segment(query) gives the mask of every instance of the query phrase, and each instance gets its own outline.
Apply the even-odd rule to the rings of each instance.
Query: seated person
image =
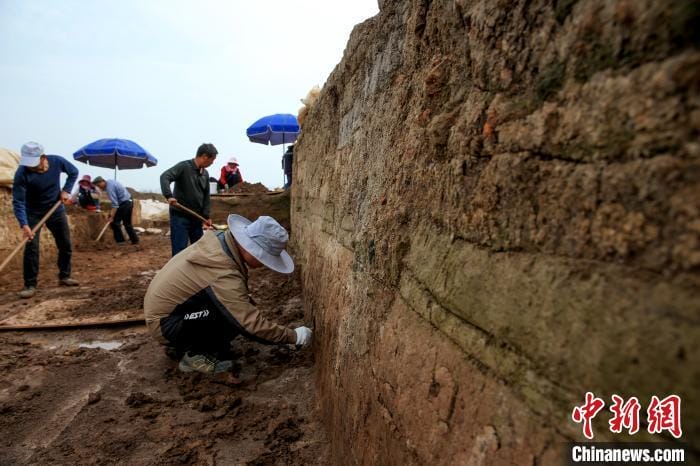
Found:
[[[81,207],[91,211],[101,212],[100,206],[99,195],[95,186],[91,181],[91,175],[84,175],[80,181],[78,190],[76,194],[78,203]]]
[[[233,187],[239,183],[243,183],[242,175],[236,157],[231,157],[226,165],[222,167],[220,177],[218,181],[218,190],[221,192]]]

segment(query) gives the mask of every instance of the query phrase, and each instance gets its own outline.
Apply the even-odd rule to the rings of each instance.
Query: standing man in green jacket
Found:
[[[203,228],[211,228],[210,208],[209,175],[206,168],[212,165],[216,158],[218,152],[214,145],[209,143],[203,143],[198,149],[195,158],[181,162],[162,173],[160,180],[162,193],[169,203],[171,244],[173,257],[187,247],[188,243],[193,244],[203,236]],[[185,212],[175,207],[176,203],[189,208],[208,220],[203,224]],[[171,191],[170,184],[175,183],[174,190]]]

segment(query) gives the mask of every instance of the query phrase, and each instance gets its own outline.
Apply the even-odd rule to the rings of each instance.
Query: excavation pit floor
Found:
[[[311,349],[263,345],[240,338],[234,340],[235,372],[212,377],[178,372],[176,364],[146,332],[145,326],[0,332],[0,432],[0,464],[291,464],[327,464],[328,442],[315,407],[314,358]],[[144,237],[141,245],[120,250],[74,251],[74,277],[82,283],[78,288],[58,287],[54,261],[43,261],[37,295],[30,300],[20,300],[15,293],[21,288],[21,270],[12,269],[0,281],[0,324],[79,321],[142,317],[140,300],[153,275],[168,260],[169,239],[161,236]],[[265,314],[274,321],[295,326],[303,324],[301,292],[297,276],[285,276],[266,270],[251,270],[250,291]]]

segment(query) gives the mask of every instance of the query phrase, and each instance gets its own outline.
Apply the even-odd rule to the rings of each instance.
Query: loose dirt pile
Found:
[[[260,182],[252,184],[245,181],[236,185],[228,191],[237,194],[260,194],[269,192],[269,190]]]
[[[314,411],[313,352],[286,347],[266,346],[238,339],[234,342],[235,374],[213,377],[179,373],[174,362],[147,334],[144,327],[99,329],[52,332],[0,332],[0,453],[0,464],[100,464],[116,462],[128,464],[326,464],[326,438]],[[98,251],[77,251],[74,255],[74,275],[83,285],[78,289],[56,288],[55,264],[43,263],[37,298],[23,302],[14,297],[21,284],[21,271],[13,270],[0,280],[0,318],[22,314],[23,310],[49,302],[57,310],[59,302],[79,302],[58,311],[45,310],[45,317],[106,318],[114,314],[141,315],[141,297],[156,270],[167,260],[170,244],[165,237],[143,237],[140,248]],[[297,325],[302,323],[301,295],[297,276],[287,277],[265,270],[252,270],[250,291],[264,313],[278,322]]]

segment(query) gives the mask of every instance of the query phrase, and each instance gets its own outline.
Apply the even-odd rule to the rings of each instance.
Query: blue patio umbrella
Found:
[[[130,169],[137,169],[147,166],[149,167],[157,165],[157,159],[135,142],[127,139],[108,138],[95,141],[81,148],[73,154],[75,160],[94,166],[105,168],[114,168],[115,172],[115,180],[117,176],[117,168],[121,170]]]
[[[274,114],[260,118],[245,131],[250,141],[267,145],[283,145],[282,149],[283,157],[285,150],[285,144],[295,142],[300,132],[300,127],[295,116],[291,114]]]
[[[291,143],[295,142],[300,131],[300,127],[295,116],[291,114],[275,114],[261,118],[251,125],[246,131],[246,133],[250,141],[263,144],[277,145],[282,144]]]

